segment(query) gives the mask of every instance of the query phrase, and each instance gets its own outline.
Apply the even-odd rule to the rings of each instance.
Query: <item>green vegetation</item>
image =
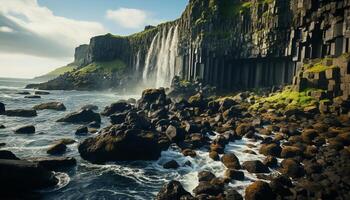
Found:
[[[116,72],[123,72],[126,66],[125,63],[118,59],[110,62],[94,62],[76,71],[76,73],[83,75],[84,74],[98,72],[103,72],[107,73]]]
[[[304,64],[305,69],[306,68],[305,72],[314,73],[322,72],[323,71],[327,71],[325,70],[330,69],[338,67],[339,66],[330,65],[332,66],[327,66],[325,63],[332,60],[332,58],[325,58],[323,59],[317,59],[310,62],[312,63],[308,64]]]
[[[65,66],[58,68],[53,71],[52,71],[45,75],[48,76],[57,76],[62,75],[68,72],[70,72],[76,69],[77,67],[74,63],[70,63],[72,64],[69,64]]]

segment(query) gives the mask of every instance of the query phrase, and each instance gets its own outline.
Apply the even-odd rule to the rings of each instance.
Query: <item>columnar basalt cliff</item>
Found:
[[[191,0],[180,18],[174,21],[162,24],[155,27],[149,26],[142,32],[123,37],[109,34],[92,38],[89,45],[82,45],[76,49],[75,62],[82,68],[94,62],[112,62],[117,60],[123,63],[125,67],[122,78],[113,79],[114,83],[109,84],[119,88],[122,83],[139,80],[139,84],[147,86],[169,87],[172,79],[175,75],[179,75],[183,78],[189,80],[201,79],[205,83],[215,86],[223,90],[230,90],[290,84],[298,68],[300,68],[306,59],[323,58],[327,56],[338,56],[349,51],[349,20],[348,20],[350,1],[322,0],[285,0],[281,1],[273,0]]]

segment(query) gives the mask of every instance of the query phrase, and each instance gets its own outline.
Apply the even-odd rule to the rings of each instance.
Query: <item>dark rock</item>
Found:
[[[223,192],[223,188],[218,185],[214,184],[213,184],[210,182],[209,182],[201,181],[203,182],[199,182],[199,185],[192,191],[197,195],[195,196],[202,194],[206,194],[215,196]]]
[[[137,102],[137,108],[140,109],[150,109],[151,104],[157,105],[166,105],[167,102],[166,97],[165,90],[163,89],[147,89],[142,92],[142,97]]]
[[[283,176],[279,176],[271,180],[270,184],[269,184],[273,192],[283,197],[290,196],[292,195],[292,193],[289,188],[292,187],[292,183],[290,179],[287,177]]]
[[[144,160],[154,160],[158,159],[160,155],[161,149],[158,143],[158,135],[155,133],[141,131],[141,130],[132,129],[120,133],[116,135],[111,132],[102,133],[95,137],[88,138],[81,143],[79,145],[78,149],[81,156],[84,159],[94,163],[103,163],[109,161],[121,161]]]
[[[247,161],[242,164],[242,167],[248,171],[248,172],[253,173],[269,173],[269,171],[268,167],[264,165],[261,161],[257,160],[253,161]]]
[[[30,92],[24,91],[20,92],[15,93],[17,94],[22,95],[30,95]]]
[[[36,110],[43,110],[47,109],[51,110],[64,111],[66,110],[66,108],[63,103],[57,102],[48,102],[50,103],[45,103],[38,105],[34,106],[33,109]]]
[[[83,127],[79,127],[76,131],[75,134],[78,135],[86,135],[89,131],[87,127],[85,126],[81,126]]]
[[[79,110],[81,111],[71,113],[66,116],[65,117],[58,120],[57,122],[77,123],[87,123],[94,122],[94,121],[99,123],[101,122],[101,118],[99,114],[94,112],[91,110]]]
[[[233,188],[230,188],[226,189],[224,193],[225,195],[225,200],[243,200],[243,198],[241,194],[234,189]]]
[[[90,110],[97,111],[98,110],[98,106],[89,104],[87,105],[86,105],[82,107],[81,106],[81,110]]]
[[[293,159],[286,159],[281,162],[281,173],[293,178],[296,178],[304,176],[305,172],[304,173],[304,169],[302,165],[300,165],[300,163]]]
[[[0,143],[0,147],[6,146],[6,143]]]
[[[35,91],[34,94],[37,95],[49,95],[50,93],[51,92],[41,91]]]
[[[19,128],[14,131],[16,134],[34,134],[35,132],[35,127],[32,125],[26,125],[28,126],[24,126]]]
[[[5,115],[13,117],[33,117],[37,116],[37,112],[34,110],[30,110],[19,109],[15,110],[7,110],[5,113]]]
[[[114,103],[109,106],[107,106],[101,114],[101,115],[108,116],[109,116],[116,113],[122,113],[126,111],[131,109],[131,105],[128,103],[124,101],[119,101],[115,103]]]
[[[224,154],[221,159],[221,160],[226,167],[230,169],[240,169],[241,167],[241,166],[238,159],[233,153],[228,153],[230,154]]]
[[[4,150],[0,150],[0,159],[15,160],[20,160],[17,156],[10,151]]]
[[[102,125],[98,122],[95,121],[88,124],[90,125],[87,125],[91,128],[100,128],[101,126]]]
[[[225,178],[226,178],[234,180],[244,180],[245,177],[243,172],[241,171],[240,171],[233,169],[227,169],[225,172]]]
[[[182,128],[178,128],[174,126],[170,125],[170,127],[169,125],[166,131],[166,134],[170,141],[175,142],[175,143],[183,141],[185,138],[185,132]]]
[[[27,95],[29,96],[25,96],[24,98],[33,99],[40,99],[41,97],[42,96],[34,95]]]
[[[210,151],[209,153],[209,157],[215,161],[219,161],[220,159],[219,154],[215,151]]]
[[[51,155],[57,155],[62,154],[66,152],[67,146],[62,142],[57,142],[59,143],[55,143],[48,148],[47,153]]]
[[[215,178],[215,175],[212,173],[208,171],[202,171],[198,173],[198,178],[199,182],[206,181],[210,181]]]
[[[0,186],[2,191],[9,193],[23,192],[28,191],[32,191],[47,188],[56,185],[58,182],[57,178],[55,178],[53,173],[39,166],[38,164],[23,160],[10,160],[0,159],[0,173],[1,181]]]
[[[2,124],[0,124],[0,129],[5,129],[6,127]]]
[[[64,138],[56,141],[54,142],[56,143],[61,143],[67,145],[73,144],[77,142],[73,139],[68,138]]]
[[[185,156],[189,156],[193,158],[197,156],[196,152],[194,150],[190,149],[184,149],[182,152],[183,155]]]
[[[254,133],[255,131],[254,125],[253,127],[251,124],[240,124],[236,129],[236,131],[237,135],[242,137],[247,134],[250,133]]]
[[[168,169],[176,169],[180,167],[178,163],[174,160],[173,160],[166,162],[163,166],[163,168]]]
[[[272,143],[270,144],[263,144],[260,149],[259,152],[260,153],[267,156],[274,156],[279,157],[282,149],[281,148],[278,144]]]
[[[63,169],[75,166],[76,164],[76,159],[72,157],[53,157],[55,158],[47,157],[41,157],[37,158],[30,158],[26,160],[36,163],[40,166],[48,170],[53,171],[60,171]]]
[[[272,156],[268,156],[264,159],[263,164],[271,168],[277,167],[278,162],[276,158]]]
[[[118,113],[120,114],[115,114],[110,116],[111,123],[114,124],[120,124],[124,122],[125,122],[126,117],[126,113]]]
[[[187,196],[191,197],[191,194],[184,189],[180,182],[176,181],[170,181],[170,182],[164,185],[159,192],[156,197],[156,200],[178,200],[183,199],[181,198]]]
[[[303,154],[302,150],[298,147],[292,146],[286,146],[282,148],[281,155],[282,158],[291,158],[297,156],[302,156]]]
[[[1,101],[0,104],[0,114],[1,114],[5,113],[6,109],[5,108],[5,103],[4,105]]]
[[[275,199],[275,195],[270,187],[268,183],[261,181],[257,181],[247,187],[245,191],[245,200],[258,200],[267,199],[271,200]]]
[[[305,131],[304,129],[301,135],[301,139],[302,138],[304,142],[309,143],[311,143],[318,135],[317,131],[313,129],[306,129]]]

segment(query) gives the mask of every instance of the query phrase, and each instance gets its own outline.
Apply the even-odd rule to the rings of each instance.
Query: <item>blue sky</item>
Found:
[[[55,68],[65,65],[73,61],[74,49],[77,45],[88,43],[91,37],[98,35],[109,33],[120,35],[126,35],[143,30],[145,25],[153,24],[153,25],[178,18],[184,10],[189,0],[0,0],[0,77],[13,77],[30,78],[47,73]]]

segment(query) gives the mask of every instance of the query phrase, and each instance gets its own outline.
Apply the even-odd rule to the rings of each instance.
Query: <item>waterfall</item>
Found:
[[[136,56],[135,72],[135,74],[136,76],[134,77],[138,77],[140,72],[139,73],[140,67],[140,61],[141,57],[140,59],[141,55],[141,53],[139,50]]]
[[[179,73],[176,67],[176,60],[178,48],[178,41],[179,43],[178,34],[178,26],[172,27],[167,31],[165,28],[154,37],[151,44],[146,57],[145,66],[143,73],[143,77],[144,83],[148,84],[152,84],[152,86],[159,87],[169,87],[174,76]]]

